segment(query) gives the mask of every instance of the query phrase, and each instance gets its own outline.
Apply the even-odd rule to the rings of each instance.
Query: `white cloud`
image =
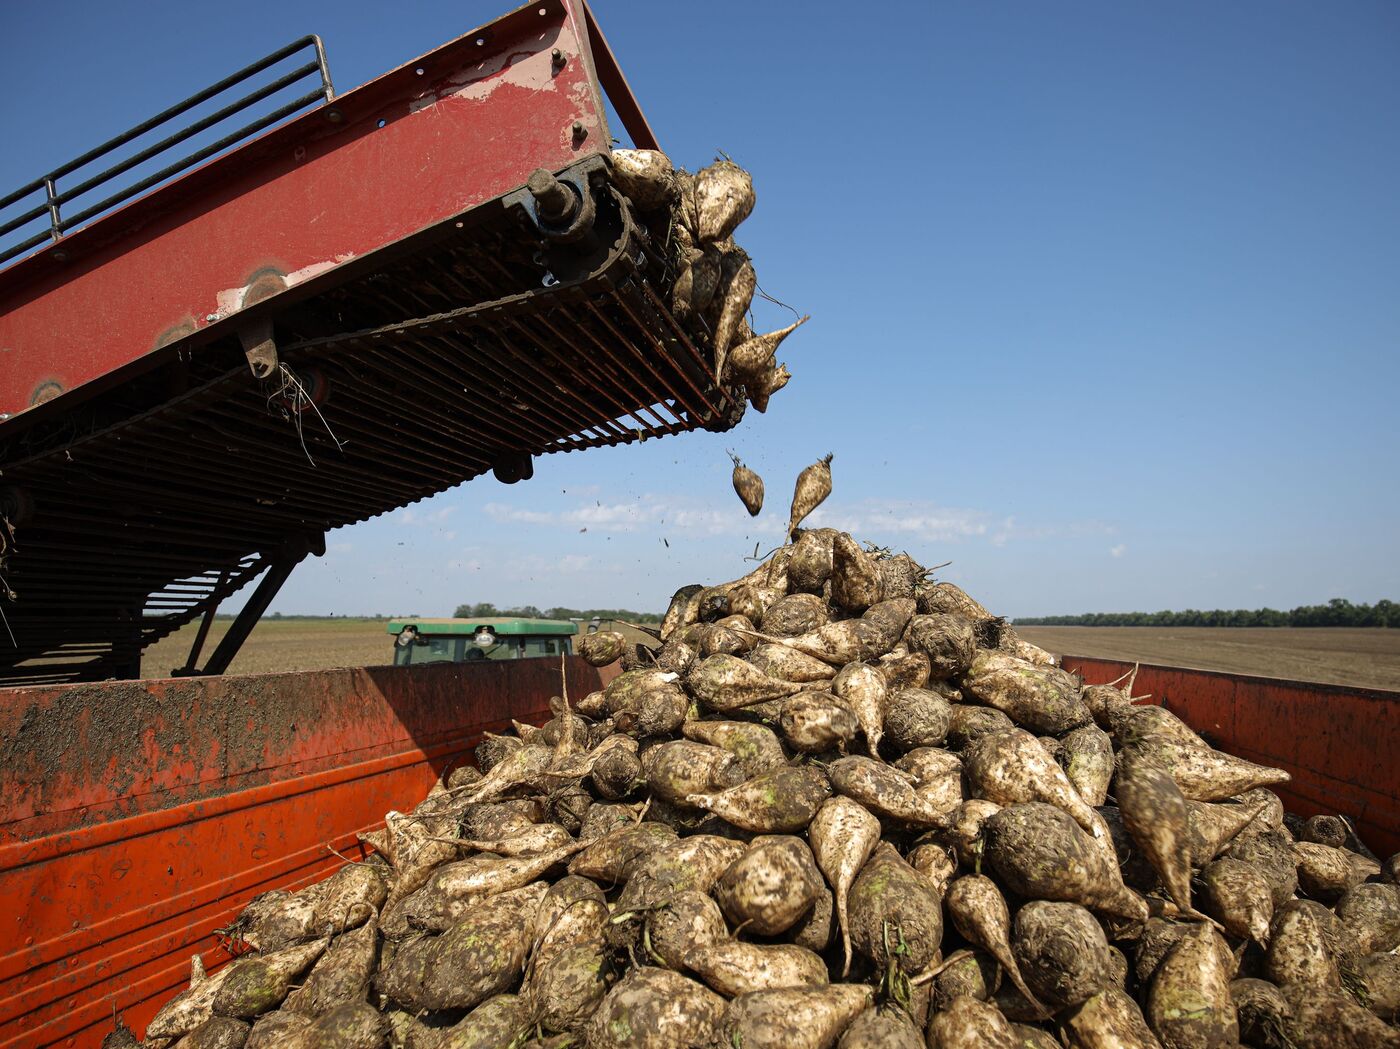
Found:
[[[952,541],[992,536],[992,541],[1000,544],[1010,537],[1008,518],[994,534],[997,524],[991,515],[983,511],[942,507],[927,501],[866,500],[860,504],[823,506],[813,513],[806,523],[822,527],[835,527],[863,538],[885,535],[895,535],[933,541]]]
[[[556,570],[564,574],[575,574],[586,570],[591,567],[593,560],[591,556],[571,554],[559,559],[555,566]]]
[[[589,507],[584,507],[561,514],[559,518],[562,522],[613,526],[621,530],[630,530],[648,516],[647,510],[636,504],[621,504],[603,505],[599,503]]]
[[[645,494],[634,502],[603,503],[598,500],[563,511],[536,511],[494,502],[484,506],[485,513],[498,522],[557,526],[577,532],[580,527],[619,533],[629,533],[652,527],[683,533],[695,533],[708,535],[751,534],[756,526],[743,510],[721,511],[706,507],[685,497]],[[780,527],[775,516],[769,515],[761,522],[772,531]]]
[[[485,505],[484,512],[494,520],[499,522],[508,523],[512,522],[534,524],[545,524],[552,523],[555,515],[551,513],[524,509],[493,502]]]
[[[943,506],[928,500],[869,499],[853,503],[827,502],[813,512],[805,522],[809,526],[838,528],[862,539],[880,542],[984,542],[996,547],[1026,539],[1069,538],[1114,534],[1111,526],[1094,520],[1041,525],[1025,525],[1012,516],[1000,516],[984,510]],[[777,542],[786,528],[786,506],[771,506],[756,519],[748,516],[739,503],[720,509],[689,496],[649,492],[632,501],[601,502],[595,499],[557,511],[540,511],[497,502],[487,503],[483,512],[497,522],[549,527],[576,533],[585,530],[608,533],[654,532],[671,537],[769,536]]]
[[[456,511],[457,506],[448,504],[425,510],[421,508],[405,507],[391,519],[397,524],[404,526],[418,526],[435,525],[443,523]]]
[[[1127,550],[1126,544],[1122,544],[1120,543],[1110,548],[1109,552],[1111,557],[1115,558],[1119,558],[1123,557]]]
[[[527,579],[535,580],[540,577],[571,576],[591,572],[598,568],[592,556],[579,554],[567,554],[559,556],[528,555],[509,559],[505,564],[496,566],[505,569],[506,578],[518,581]]]
[[[527,510],[501,503],[487,503],[484,509],[493,520],[521,524],[551,525],[576,531],[581,527],[613,532],[635,532],[650,528],[670,534],[715,535],[783,535],[787,515],[773,508],[753,519],[738,505],[723,511],[686,496],[671,494],[646,494],[629,503],[594,503],[559,511]],[[938,507],[926,502],[868,500],[859,504],[828,504],[817,509],[806,523],[862,535],[872,532],[917,536],[924,539],[955,539],[988,534],[998,522],[982,511]]]

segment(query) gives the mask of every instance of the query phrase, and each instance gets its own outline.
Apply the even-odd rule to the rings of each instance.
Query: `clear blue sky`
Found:
[[[722,149],[754,172],[759,205],[739,233],[767,290],[814,318],[783,347],[795,378],[764,417],[752,413],[736,431],[540,461],[534,481],[506,489],[486,477],[406,512],[332,534],[328,557],[300,568],[274,607],[286,612],[449,612],[460,601],[661,608],[676,585],[739,575],[742,555],[780,536],[795,473],[823,453],[834,452],[835,491],[822,518],[936,564],[1002,614],[1292,604],[1400,595],[1400,8],[1389,2],[1077,3],[774,4],[720,0],[698,5],[597,0],[596,10],[654,127],[677,163],[696,168]],[[15,185],[299,34],[321,32],[341,91],[502,13],[509,0],[444,3],[59,3],[0,6],[0,184]],[[750,523],[728,485],[730,446],[767,479],[770,511]],[[787,315],[768,306],[757,321],[777,327]]]

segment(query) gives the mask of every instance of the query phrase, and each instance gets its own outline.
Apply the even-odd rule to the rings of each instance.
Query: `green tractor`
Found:
[[[394,635],[394,665],[411,665],[450,662],[454,663],[546,657],[572,653],[572,637],[578,634],[578,624],[568,621],[506,617],[487,617],[470,619],[448,618],[395,619],[388,622],[387,633]]]

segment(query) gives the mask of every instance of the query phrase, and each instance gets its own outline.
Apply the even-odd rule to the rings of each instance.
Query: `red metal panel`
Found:
[[[244,294],[261,272],[276,271],[293,288],[521,185],[534,168],[560,169],[587,154],[608,150],[602,99],[586,53],[582,17],[560,0],[539,0],[278,128],[63,239],[60,262],[50,248],[0,273],[0,413],[15,413],[58,390],[69,391],[136,362],[149,367],[154,350],[229,317],[242,307]],[[556,66],[551,53],[557,49],[566,61]]]
[[[210,965],[227,959],[212,936],[260,891],[309,883],[342,863],[331,850],[358,856],[354,833],[378,825],[387,810],[414,806],[445,768],[466,758],[483,730],[504,728],[511,717],[538,723],[548,717],[548,697],[558,691],[561,668],[550,659],[499,663],[349,669],[310,673],[80,685],[0,691],[0,792],[9,800],[0,828],[0,1046],[98,1045],[116,1009],[137,1032],[188,977],[189,955],[202,952]],[[570,695],[581,696],[611,677],[572,656],[567,667]]]
[[[1249,760],[1288,770],[1293,781],[1275,789],[1290,809],[1305,816],[1321,813],[1342,814],[1355,822],[1360,837],[1382,857],[1400,851],[1400,693],[1141,664],[1135,680],[1134,693],[1170,709],[1215,746]],[[1111,682],[1133,670],[1129,662],[1065,655],[1062,665],[1094,684]]]

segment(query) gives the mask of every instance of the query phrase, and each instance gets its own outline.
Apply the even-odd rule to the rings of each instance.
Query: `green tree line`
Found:
[[[1386,599],[1370,604],[1356,604],[1338,597],[1323,605],[1300,606],[1288,611],[1266,608],[1251,610],[1197,610],[1146,612],[1123,612],[1015,618],[1015,625],[1061,626],[1236,627],[1364,627],[1400,628],[1400,604]]]
[[[576,609],[564,607],[555,607],[543,610],[531,605],[499,609],[493,604],[486,601],[473,604],[460,604],[453,613],[453,618],[481,618],[515,616],[521,618],[572,619],[590,620],[594,618],[623,620],[631,622],[654,623],[661,621],[661,616],[651,612],[640,612],[624,609]]]

